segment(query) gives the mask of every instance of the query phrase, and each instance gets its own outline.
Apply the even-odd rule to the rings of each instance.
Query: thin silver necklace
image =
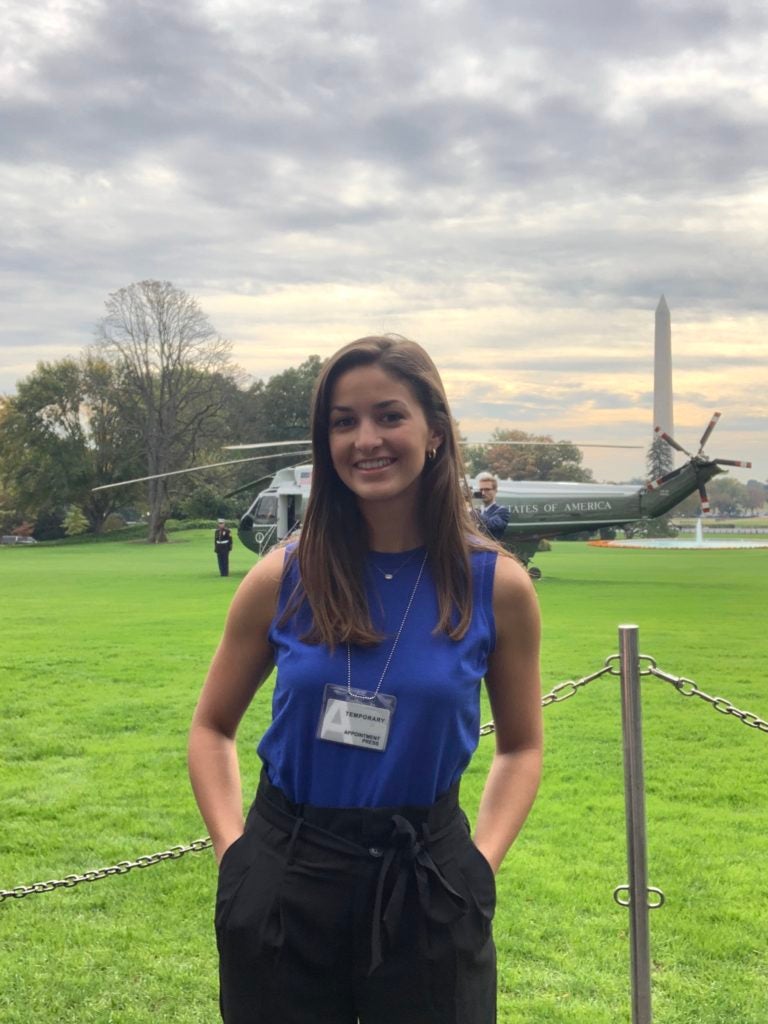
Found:
[[[379,693],[410,611],[426,564],[428,555],[425,553],[420,569],[401,622],[396,634],[388,657],[375,690],[373,694],[367,694],[360,691],[353,691],[351,685],[351,648],[349,643],[346,644],[347,654],[347,690],[349,696],[359,700],[368,701],[374,701]]]
[[[371,559],[371,563],[376,570],[383,576],[385,580],[390,581],[404,568],[409,564],[417,553],[419,549],[415,549],[408,556],[397,568],[392,571],[387,572],[379,566]]]

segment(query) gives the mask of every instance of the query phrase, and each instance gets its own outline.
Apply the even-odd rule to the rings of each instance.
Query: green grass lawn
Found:
[[[188,721],[232,595],[252,555],[236,546],[232,578],[219,579],[208,532],[188,532],[157,549],[136,542],[0,550],[0,687],[3,728],[0,743],[0,889],[60,877],[169,848],[205,834],[186,779],[185,746]],[[768,858],[767,736],[654,679],[643,680],[650,883],[664,889],[668,903],[651,915],[654,1017],[657,1024],[764,1024],[768,1018],[768,909],[764,874]],[[543,787],[528,823],[500,874],[496,930],[500,969],[500,1021],[504,1024],[624,1024],[630,1022],[628,912],[613,903],[612,889],[627,881],[619,688],[616,678],[603,677],[546,712],[546,760]],[[215,867],[209,851],[119,877],[0,904],[0,1019],[6,1024],[182,1024],[216,1022],[216,964],[211,922]],[[694,679],[702,689],[768,719],[767,551],[635,551],[562,543],[537,559],[545,575],[538,585],[545,623],[544,688],[595,671],[617,648],[617,624],[639,623],[641,648],[668,671]],[[254,788],[259,770],[254,747],[268,717],[269,694],[262,691],[241,727],[240,750],[246,792]],[[464,780],[464,803],[473,814],[493,745],[485,738]]]

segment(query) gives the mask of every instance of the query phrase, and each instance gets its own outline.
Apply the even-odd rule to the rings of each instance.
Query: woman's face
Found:
[[[328,428],[331,459],[338,476],[362,503],[415,501],[419,498],[420,480],[428,449],[439,447],[444,439],[427,424],[423,410],[409,384],[385,371],[377,363],[350,369],[338,378],[332,390]]]

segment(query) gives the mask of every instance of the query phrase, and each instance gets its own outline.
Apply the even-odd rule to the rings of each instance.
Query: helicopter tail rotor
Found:
[[[670,446],[684,454],[693,462],[707,463],[719,466],[732,466],[744,468],[752,468],[752,462],[726,459],[708,459],[704,454],[704,448],[721,416],[721,412],[715,412],[709,422],[701,438],[698,451],[695,456],[689,452],[659,426],[655,427],[655,433],[667,442]],[[681,473],[684,467],[680,467],[648,484],[648,489],[653,490],[657,489]],[[711,507],[704,484],[700,482],[698,487],[701,503],[702,513],[707,514],[711,513]]]

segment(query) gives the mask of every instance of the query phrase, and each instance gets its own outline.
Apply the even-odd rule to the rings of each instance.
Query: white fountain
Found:
[[[671,538],[635,538],[620,540],[591,542],[598,546],[605,546],[625,548],[652,549],[713,550],[718,549],[722,550],[751,549],[768,547],[768,538],[764,541],[755,541],[736,538],[718,538],[704,539],[702,517],[696,519],[695,536],[691,539],[679,537]]]

